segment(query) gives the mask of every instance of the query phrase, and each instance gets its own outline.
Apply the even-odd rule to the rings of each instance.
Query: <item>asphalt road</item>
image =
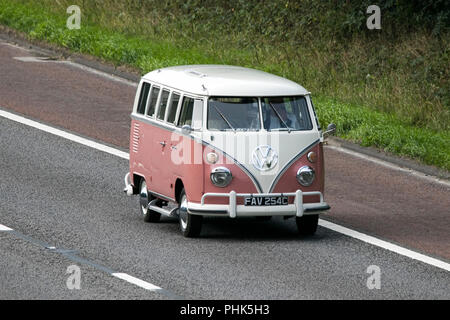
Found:
[[[165,219],[159,224],[145,224],[138,215],[137,199],[123,196],[123,177],[129,166],[125,160],[0,117],[0,223],[15,230],[11,232],[0,231],[0,298],[42,298],[57,299],[104,298],[137,298],[160,299],[177,298],[248,299],[330,299],[449,298],[449,272],[320,227],[316,235],[308,239],[298,238],[294,220],[273,219],[269,222],[256,222],[252,219],[207,219],[200,239],[186,239],[179,234],[177,220]],[[332,150],[326,149],[326,200],[334,207],[325,218],[445,260],[449,258],[449,214],[450,200],[448,187],[425,180]],[[129,113],[135,90],[134,86],[90,73],[70,64],[53,62],[23,62],[13,57],[33,56],[29,52],[0,43],[0,107],[127,150],[128,145]],[[161,287],[163,291],[151,292],[111,276],[111,272],[123,272]],[[75,264],[81,268],[81,290],[68,290],[66,268]],[[379,266],[381,271],[381,289],[368,290],[366,283],[369,275],[366,271],[370,265]],[[44,248],[52,245],[56,250]]]

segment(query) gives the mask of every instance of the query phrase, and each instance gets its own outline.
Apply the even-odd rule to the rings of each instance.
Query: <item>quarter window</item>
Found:
[[[160,90],[160,88],[158,87],[153,86],[151,90],[150,99],[149,105],[147,113],[148,116],[153,117],[155,112],[156,105],[158,98]]]
[[[150,88],[150,84],[145,82],[144,82],[141,87],[141,90],[138,103],[137,109],[137,113],[142,114],[144,114],[148,96]]]
[[[176,114],[178,105],[180,99],[180,95],[173,92],[170,105],[170,108],[168,112],[167,122],[173,124],[175,123]]]
[[[164,120],[165,113],[168,101],[169,93],[169,91],[165,90],[164,89],[161,95],[161,100],[158,112],[158,119]]]

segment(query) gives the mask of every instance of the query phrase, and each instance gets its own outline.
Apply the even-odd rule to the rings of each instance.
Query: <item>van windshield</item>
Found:
[[[208,120],[207,122],[209,130],[217,130],[224,131],[231,130],[256,131],[261,129],[258,99],[249,97],[213,97],[209,99],[208,108]]]
[[[308,106],[305,97],[301,96],[294,96],[292,97],[276,97],[262,98],[261,101],[263,118],[264,128],[269,131],[294,130],[312,130],[312,124],[308,110]]]

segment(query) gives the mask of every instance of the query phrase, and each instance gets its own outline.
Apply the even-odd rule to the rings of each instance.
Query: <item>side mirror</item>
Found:
[[[323,134],[324,137],[331,136],[329,135],[334,135],[336,131],[336,125],[334,123],[330,123],[327,128],[327,129]]]
[[[181,128],[181,130],[182,134],[187,135],[189,135],[193,130],[191,126],[189,125],[183,125]]]

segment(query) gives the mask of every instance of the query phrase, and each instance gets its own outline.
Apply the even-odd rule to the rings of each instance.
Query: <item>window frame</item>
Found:
[[[205,126],[206,130],[210,131],[211,132],[227,132],[228,130],[227,131],[215,130],[211,130],[208,123],[209,117],[209,102],[211,98],[247,98],[256,99],[258,104],[258,111],[260,127],[258,130],[241,130],[237,129],[236,132],[260,132],[264,130],[264,128],[262,118],[262,111],[260,97],[244,96],[208,96],[206,106],[206,120]],[[235,132],[231,129],[229,131]]]
[[[151,83],[147,81],[143,80],[140,85],[139,89],[137,102],[136,104],[135,113],[139,115],[143,116],[146,114],[146,110],[149,96],[150,96],[151,86],[152,88],[152,83]],[[149,86],[149,90],[147,94],[147,96],[144,107],[143,113],[140,113],[139,110],[141,100],[143,92],[144,86],[144,85],[148,85]]]
[[[158,98],[157,104],[157,108],[155,108],[155,119],[159,121],[165,122],[166,113],[167,111],[167,107],[169,104],[172,93],[170,89],[163,87],[159,90],[161,91]],[[164,91],[168,92],[167,102],[166,105],[166,109],[162,118],[163,119],[159,118],[159,112],[161,107],[162,97]]]
[[[178,109],[179,109],[181,101],[183,96],[182,93],[172,90],[171,90],[168,104],[168,108],[166,108],[166,113],[164,118],[164,122],[171,125],[176,126],[177,120]],[[172,108],[172,104],[174,95],[177,95],[179,100],[178,100],[175,111],[175,117],[173,122],[169,122],[168,120],[169,112],[170,112]],[[170,105],[170,109],[169,107]]]
[[[177,128],[181,128],[183,126],[180,126],[180,121],[181,113],[183,105],[184,99],[187,98],[192,99],[194,102],[195,103],[196,98],[192,96],[188,95],[183,95],[182,99],[180,99],[181,103],[179,103],[179,109],[177,113],[178,113],[176,122],[176,126]],[[191,120],[191,125],[192,123],[192,118]],[[202,122],[202,126],[203,128],[203,124]]]
[[[289,130],[290,132],[295,132],[310,131],[314,130],[315,126],[313,119],[311,115],[311,112],[308,99],[308,95],[291,95],[287,96],[283,95],[284,96],[263,96],[259,97],[260,103],[261,117],[262,125],[265,131],[268,132],[273,132],[288,131],[288,130],[271,130],[266,129],[264,125],[263,111],[262,108],[263,99],[278,98],[304,98],[306,103],[306,109],[308,113],[307,115],[309,119],[309,121],[311,125],[311,129],[293,129]]]
[[[147,103],[145,116],[148,118],[152,119],[156,119],[156,115],[158,111],[159,103],[162,91],[162,86],[158,85],[152,84],[150,91],[150,92]],[[155,103],[155,109],[153,115],[148,115],[148,113],[152,96],[153,87],[154,88],[158,88],[159,90],[158,95],[156,99],[157,99]]]

